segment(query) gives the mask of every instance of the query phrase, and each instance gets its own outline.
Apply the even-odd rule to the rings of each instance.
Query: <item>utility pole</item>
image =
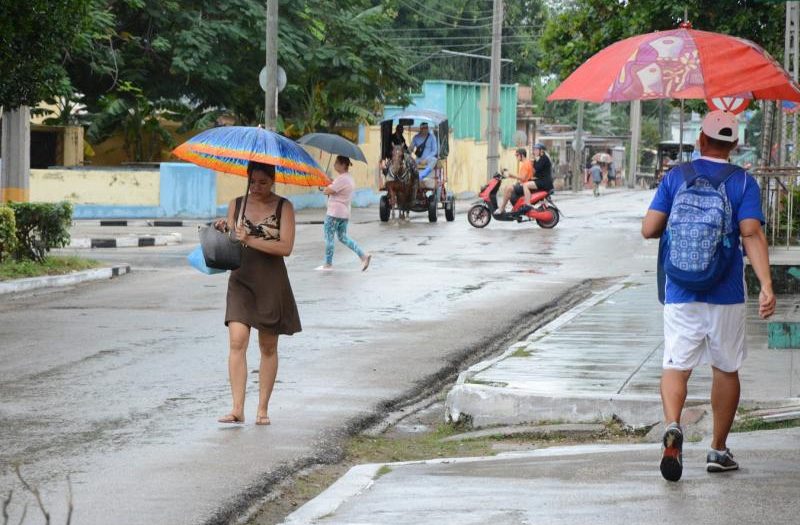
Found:
[[[793,80],[797,81],[799,72],[798,61],[800,53],[800,42],[798,33],[800,24],[800,1],[788,1],[785,7],[786,18],[785,25],[785,36],[784,69],[789,72]],[[797,112],[782,115],[782,137],[779,158],[779,166],[789,165],[796,166],[798,158],[797,154],[798,124]],[[792,144],[791,152],[787,151],[787,145]]]
[[[574,154],[572,186],[573,191],[580,191],[583,186],[584,180],[584,168],[582,155],[583,151],[583,126],[585,101],[578,101],[577,125],[573,143]]]
[[[638,171],[639,149],[639,144],[641,136],[641,100],[632,100],[630,108],[630,118],[631,138],[628,167],[627,184],[628,188],[634,188],[636,181],[636,175]]]
[[[30,112],[28,106],[21,106],[11,110],[6,108],[2,115],[2,163],[0,175],[0,203],[9,201],[24,202],[29,201],[30,143]]]
[[[500,129],[499,125],[500,107],[501,55],[501,45],[503,14],[503,0],[493,0],[492,38],[491,49],[490,87],[489,98],[489,121],[488,132],[487,179],[491,178],[499,169],[499,155]]]
[[[266,58],[265,65],[266,67],[265,110],[265,129],[275,131],[277,124],[277,79],[278,73],[277,66],[278,44],[278,14],[279,0],[267,0],[266,5]]]

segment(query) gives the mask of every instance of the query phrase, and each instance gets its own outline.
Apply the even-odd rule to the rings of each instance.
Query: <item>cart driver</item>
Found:
[[[391,143],[393,146],[400,145],[404,148],[404,152],[408,152],[408,147],[405,138],[403,134],[404,130],[404,126],[401,124],[397,124],[395,131],[391,136]]]
[[[414,136],[411,143],[411,149],[416,157],[417,167],[419,171],[419,176],[422,187],[426,189],[435,189],[436,182],[434,177],[429,177],[436,165],[438,154],[438,143],[436,137],[430,132],[428,123],[421,122],[419,133]]]

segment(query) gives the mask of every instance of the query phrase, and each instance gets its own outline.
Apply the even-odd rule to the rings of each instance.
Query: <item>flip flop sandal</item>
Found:
[[[229,424],[241,424],[245,423],[244,418],[240,418],[233,414],[229,414],[218,419],[218,423]]]

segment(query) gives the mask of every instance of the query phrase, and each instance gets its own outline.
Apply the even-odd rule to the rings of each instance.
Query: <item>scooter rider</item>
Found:
[[[533,145],[534,169],[535,175],[534,180],[528,183],[528,189],[532,190],[549,191],[553,189],[552,166],[551,160],[545,151],[545,146],[539,142]]]
[[[504,190],[503,197],[501,203],[495,212],[496,215],[504,213],[506,205],[513,196],[513,203],[522,195],[526,195],[526,202],[530,202],[530,191],[525,187],[532,182],[534,174],[534,165],[527,157],[527,152],[525,148],[520,148],[516,150],[515,155],[519,164],[519,175],[507,175],[511,178],[517,179],[519,182],[511,186],[507,186]]]

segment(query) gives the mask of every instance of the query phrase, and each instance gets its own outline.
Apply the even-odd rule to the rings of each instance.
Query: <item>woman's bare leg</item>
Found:
[[[268,405],[274,385],[277,374],[278,366],[278,356],[277,351],[278,335],[268,333],[263,331],[259,331],[259,344],[261,355],[259,371],[259,402],[257,412],[256,424],[269,424],[268,411]]]
[[[229,346],[230,346],[228,363],[229,371],[229,379],[231,388],[233,407],[229,415],[219,419],[223,422],[244,422],[244,405],[247,375],[246,351],[248,346],[250,331],[250,327],[242,323],[236,322],[229,322]]]

